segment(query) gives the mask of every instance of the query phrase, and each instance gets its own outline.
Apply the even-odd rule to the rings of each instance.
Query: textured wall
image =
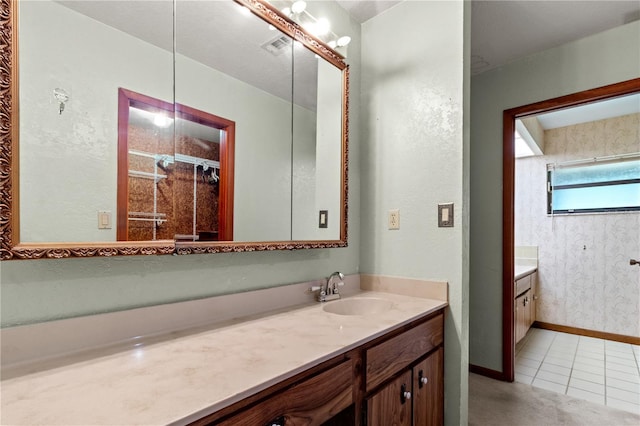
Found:
[[[449,308],[446,320],[445,355],[446,424],[467,424],[467,333],[466,228],[463,214],[466,210],[464,187],[464,122],[465,74],[465,11],[463,2],[406,2],[401,3],[363,24],[363,143],[361,268],[363,272],[421,279],[443,280],[449,283]],[[437,203],[455,202],[455,228],[437,228]],[[388,209],[400,208],[400,230],[387,230]]]
[[[640,229],[640,212],[551,216],[546,215],[546,164],[640,151],[640,113],[621,117],[564,127],[545,131],[545,156],[520,159],[516,161],[515,245],[533,245],[539,247],[539,271],[538,276],[541,298],[538,303],[537,319],[545,322],[632,336],[640,336],[640,290],[637,267],[629,266],[629,259],[640,252],[640,233],[633,231]]]
[[[173,101],[172,54],[49,1],[20,3],[20,109],[21,231],[21,239],[26,242],[61,241],[116,241],[116,226],[109,230],[97,230],[97,212],[102,209],[116,214],[118,88],[122,87],[167,101]],[[60,115],[52,92],[56,87],[66,90],[71,98]],[[158,25],[171,27],[172,17],[158,15]],[[171,44],[171,31],[164,35]]]
[[[471,201],[470,332],[469,346],[471,363],[498,371],[502,370],[502,168],[502,110],[631,79],[640,77],[640,21],[632,23],[536,54],[472,77],[471,86],[471,158]]]

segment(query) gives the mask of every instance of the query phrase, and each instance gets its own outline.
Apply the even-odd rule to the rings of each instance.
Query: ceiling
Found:
[[[603,101],[565,109],[542,114],[536,116],[539,123],[544,130],[552,129],[599,120],[622,116],[635,113],[640,113],[640,94],[634,94]]]
[[[592,0],[549,1],[501,0],[472,0],[471,35],[471,74],[479,74],[523,57],[640,19],[640,1]],[[537,119],[542,128],[546,130],[631,114],[640,112],[640,93],[538,115]],[[357,21],[362,23],[396,5],[401,1],[373,0],[335,0]]]
[[[552,1],[494,1],[472,0],[471,36],[472,74],[476,74],[499,66],[514,60],[636,20],[640,18],[640,1],[592,0]]]
[[[317,59],[310,50],[299,48],[292,43],[285,44],[279,52],[273,53],[264,47],[284,35],[278,31],[272,31],[267,24],[249,13],[240,13],[244,9],[230,1],[180,1],[176,3],[175,23],[173,2],[162,0],[130,1],[121,0],[55,0],[63,6],[170,52],[174,47],[173,28],[175,24],[175,46],[177,54],[187,57],[283,99],[288,100],[315,112],[317,93]],[[181,85],[176,82],[176,99],[179,99]],[[293,69],[294,61],[296,71],[294,76]]]
[[[491,0],[472,0],[471,36],[472,74],[477,74],[502,65],[514,60],[575,40],[640,19],[640,2],[636,0],[572,0],[568,1],[526,0],[501,1]],[[338,0],[337,3],[347,10],[355,20],[362,23],[401,2],[384,0]]]

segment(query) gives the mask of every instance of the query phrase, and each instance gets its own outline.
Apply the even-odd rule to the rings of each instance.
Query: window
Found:
[[[620,211],[640,211],[640,153],[628,155],[565,163],[547,165],[547,214],[566,213],[582,213]]]

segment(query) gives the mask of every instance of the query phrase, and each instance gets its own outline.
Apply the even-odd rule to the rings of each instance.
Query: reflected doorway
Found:
[[[167,239],[181,241],[233,241],[233,178],[235,122],[180,104],[174,104],[121,88],[119,92],[118,182],[117,241],[151,241]]]

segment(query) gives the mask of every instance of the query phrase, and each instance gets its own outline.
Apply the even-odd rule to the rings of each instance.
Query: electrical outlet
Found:
[[[390,211],[389,209],[388,222],[388,229],[392,230],[396,230],[400,229],[400,214],[399,209],[391,209]]]
[[[109,211],[98,211],[98,229],[110,229],[112,228],[111,223],[111,212]]]

